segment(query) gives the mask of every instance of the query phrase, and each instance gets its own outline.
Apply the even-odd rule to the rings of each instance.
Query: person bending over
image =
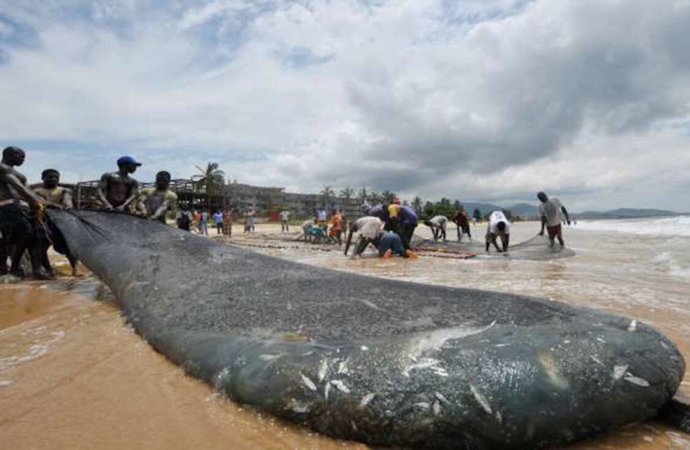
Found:
[[[570,218],[566,209],[557,198],[550,198],[543,192],[539,192],[537,196],[540,202],[539,209],[541,220],[541,229],[539,233],[540,237],[544,235],[544,230],[546,227],[551,246],[552,248],[557,237],[561,247],[564,247],[564,242],[562,234],[562,226],[561,224],[564,216],[569,226],[570,224]]]
[[[462,241],[462,235],[466,233],[468,237],[471,241],[471,237],[469,221],[465,211],[459,209],[453,217],[452,220],[456,225],[457,231],[457,237],[458,241]]]
[[[433,236],[435,242],[442,237],[443,241],[446,242],[446,231],[448,219],[442,215],[437,215],[423,222],[425,225],[431,228]]]
[[[380,231],[378,237],[373,241],[378,251],[379,257],[384,258],[391,258],[394,254],[406,258],[416,259],[417,255],[409,249],[405,249],[401,238],[397,233],[389,231]]]
[[[355,245],[354,254],[355,256],[360,255],[363,253],[367,246],[375,240],[383,228],[383,222],[378,217],[370,216],[364,216],[351,223],[348,230],[348,234],[345,247],[344,254],[347,255],[354,234],[359,233],[358,241]]]
[[[418,223],[418,218],[416,212],[411,208],[407,206],[396,204],[391,204],[388,208],[388,214],[391,222],[391,226],[386,225],[386,229],[397,231],[401,238],[404,246],[407,250],[411,249],[411,241],[416,227]]]
[[[486,243],[485,248],[488,253],[489,251],[490,245],[493,244],[498,253],[507,252],[509,244],[510,232],[510,223],[507,219],[502,211],[493,211],[489,217],[489,222],[486,235]],[[502,249],[498,247],[496,240],[500,237],[502,244]]]

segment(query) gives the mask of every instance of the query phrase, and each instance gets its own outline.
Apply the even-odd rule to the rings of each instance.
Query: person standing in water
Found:
[[[9,272],[6,263],[9,254],[11,261],[9,273],[19,276],[23,276],[20,265],[24,251],[28,249],[30,257],[33,277],[37,279],[47,279],[51,277],[41,268],[41,258],[40,243],[37,237],[36,228],[36,216],[41,214],[46,202],[26,187],[26,177],[15,169],[23,164],[25,157],[25,153],[20,147],[10,146],[3,150],[0,166],[0,232],[2,236],[0,240],[0,275]]]
[[[147,217],[153,220],[157,220],[164,224],[166,223],[166,213],[176,205],[177,199],[177,195],[169,189],[171,178],[170,172],[164,171],[159,171],[156,175],[155,187],[143,189],[141,192],[141,196],[139,204],[139,210]]]
[[[47,220],[45,226],[37,228],[38,237],[41,244],[41,261],[44,269],[53,276],[54,272],[48,256],[48,251],[51,244],[56,252],[66,256],[70,264],[72,271],[72,276],[80,276],[78,268],[78,261],[76,257],[72,255],[62,234],[52,221]],[[42,172],[42,186],[33,190],[36,194],[50,204],[59,206],[65,210],[69,210],[73,209],[73,198],[71,189],[59,186],[60,174],[56,169],[47,169]]]
[[[486,241],[485,248],[488,253],[489,251],[490,245],[493,244],[498,253],[507,252],[509,244],[510,232],[510,223],[502,211],[495,211],[490,214],[486,237]],[[496,240],[500,236],[502,243],[502,249],[498,247]]]
[[[134,173],[138,167],[143,165],[130,156],[123,156],[117,159],[118,172],[107,172],[102,175],[98,188],[98,197],[105,209],[127,212],[131,212],[134,203],[138,196],[139,182],[129,175]]]
[[[545,227],[547,230],[551,248],[554,246],[555,237],[557,238],[561,247],[564,247],[564,242],[562,234],[562,226],[561,224],[564,216],[569,226],[570,224],[570,218],[566,209],[557,198],[550,198],[543,192],[538,192],[537,197],[541,203],[539,206],[539,211],[541,218],[541,229],[538,235],[543,236]]]
[[[189,211],[189,207],[185,204],[182,204],[179,210],[176,215],[176,221],[178,228],[187,231],[191,231],[191,226],[194,221],[193,214]]]

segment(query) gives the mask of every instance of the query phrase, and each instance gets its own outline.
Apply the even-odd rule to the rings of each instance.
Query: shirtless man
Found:
[[[38,229],[38,236],[41,243],[41,259],[43,267],[48,273],[53,274],[54,272],[48,257],[48,249],[52,243],[55,251],[66,256],[72,269],[72,276],[80,276],[78,269],[78,260],[72,255],[62,234],[56,226],[51,221],[47,221],[47,229],[42,227]],[[42,174],[43,186],[34,189],[35,193],[51,205],[56,205],[66,210],[73,210],[72,189],[59,186],[60,174],[56,169],[45,169]]]
[[[3,150],[0,166],[0,231],[2,235],[0,242],[0,274],[7,273],[6,261],[9,253],[11,253],[11,264],[9,272],[21,276],[20,264],[23,253],[28,248],[30,256],[33,276],[38,279],[45,279],[50,277],[41,269],[41,261],[40,246],[35,231],[35,224],[30,217],[31,213],[40,212],[45,205],[45,201],[40,198],[26,187],[26,177],[13,168],[22,165],[25,159],[25,152],[20,148],[11,145]]]
[[[98,196],[105,209],[129,212],[138,196],[138,182],[130,176],[141,164],[130,156],[122,156],[116,161],[119,169],[117,172],[109,172],[102,175],[98,190]]]
[[[171,178],[170,172],[165,171],[161,171],[156,174],[155,187],[142,189],[138,209],[145,216],[153,220],[157,220],[164,224],[166,223],[166,215],[169,210],[174,207],[177,201],[177,195],[169,189]]]

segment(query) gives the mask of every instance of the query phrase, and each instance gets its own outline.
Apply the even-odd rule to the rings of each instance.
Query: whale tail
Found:
[[[690,433],[690,405],[688,405],[676,400],[672,400],[659,411],[658,419],[662,422],[668,425],[681,430],[687,433]]]

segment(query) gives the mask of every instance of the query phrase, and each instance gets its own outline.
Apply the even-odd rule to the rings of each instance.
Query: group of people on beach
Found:
[[[71,254],[63,236],[45,213],[46,208],[70,210],[74,207],[72,190],[60,185],[60,172],[52,167],[42,171],[42,183],[32,188],[27,182],[27,178],[16,169],[25,162],[26,154],[20,147],[10,146],[3,150],[0,166],[0,276],[8,273],[21,277],[27,275],[22,267],[22,258],[26,252],[29,256],[32,277],[38,279],[50,279],[56,275],[48,256],[48,250],[52,246],[56,252],[63,254],[69,259],[73,276],[79,275],[77,259]],[[118,171],[103,173],[96,192],[102,209],[140,215],[164,223],[167,213],[177,202],[177,196],[170,188],[171,174],[164,170],[156,174],[155,187],[140,189],[138,181],[131,176],[141,164],[130,156],[122,156],[117,161]],[[7,267],[8,257],[11,263]]]
[[[46,207],[69,210],[74,207],[71,189],[60,186],[60,172],[52,167],[42,171],[42,183],[31,189],[26,178],[16,168],[22,165],[26,157],[25,151],[14,145],[3,150],[0,166],[0,275],[8,273],[24,277],[21,265],[22,256],[28,252],[33,277],[39,279],[52,278],[55,273],[48,257],[48,249],[52,245],[55,251],[65,255],[70,263],[73,275],[78,275],[77,259],[71,255],[62,235],[45,214]],[[406,258],[417,258],[411,247],[411,240],[418,223],[418,213],[397,198],[389,204],[365,205],[362,210],[363,216],[348,224],[342,211],[333,210],[329,217],[325,209],[316,209],[314,218],[303,222],[302,233],[304,239],[313,242],[328,240],[342,245],[342,234],[347,231],[347,236],[344,253],[348,254],[354,235],[358,236],[354,246],[354,255],[361,255],[369,245],[374,246],[380,257],[389,258],[396,255]],[[139,215],[166,224],[166,215],[177,205],[177,195],[170,189],[171,175],[166,171],[160,171],[156,174],[154,186],[140,190],[138,181],[132,176],[142,164],[129,155],[117,159],[118,171],[103,173],[96,192],[102,209]],[[570,224],[568,212],[557,198],[550,198],[543,192],[538,192],[541,225],[540,236],[546,231],[552,247],[556,239],[564,246],[561,224],[564,218]],[[492,244],[498,252],[507,252],[509,244],[511,223],[502,211],[494,211],[489,215],[485,243],[486,252]],[[441,215],[434,216],[423,222],[431,229],[434,240],[446,240],[449,221],[456,225],[458,242],[466,235],[471,239],[470,223],[466,212],[460,209],[451,218]],[[181,205],[176,217],[177,227],[190,232],[192,224],[197,226],[199,234],[208,235],[209,212],[203,211],[190,211],[186,205]],[[231,234],[232,213],[217,211],[211,215],[218,234]],[[254,232],[256,213],[249,209],[245,214],[245,232]],[[290,212],[284,209],[280,214],[281,230],[288,233]]]

